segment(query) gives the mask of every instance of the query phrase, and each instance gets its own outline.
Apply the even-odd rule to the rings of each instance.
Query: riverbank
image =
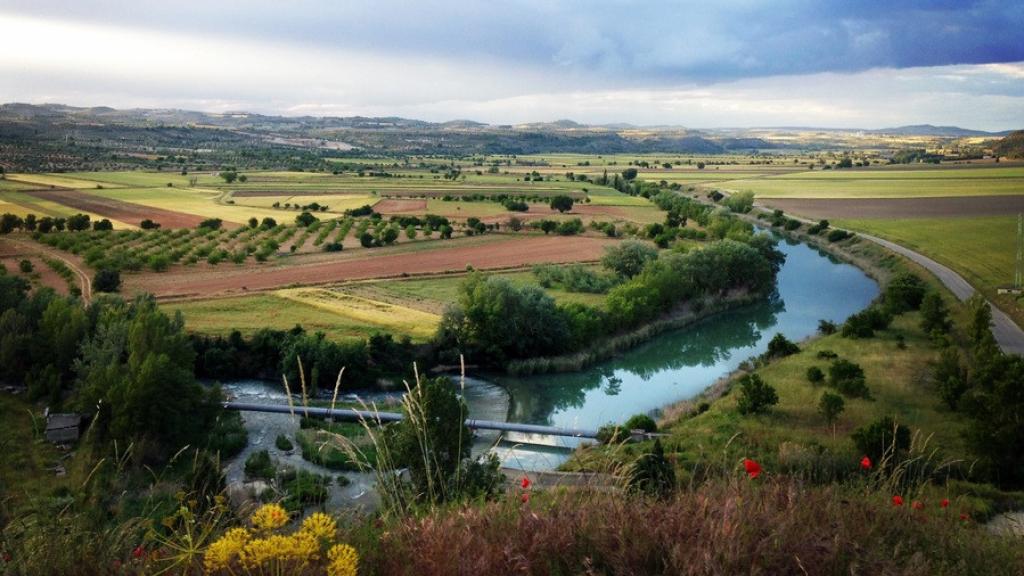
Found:
[[[506,369],[507,373],[514,376],[526,376],[553,373],[579,371],[602,361],[607,360],[617,354],[635,347],[665,332],[686,327],[711,318],[720,313],[740,308],[768,298],[764,295],[752,295],[745,291],[733,291],[716,301],[702,300],[698,303],[685,302],[668,314],[659,319],[627,332],[604,339],[590,346],[588,350],[564,355],[516,360],[509,363]]]

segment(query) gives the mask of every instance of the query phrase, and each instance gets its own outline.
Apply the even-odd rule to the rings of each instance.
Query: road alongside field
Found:
[[[872,241],[917,263],[930,271],[962,302],[972,296],[975,290],[964,278],[949,268],[919,253],[887,240],[858,232],[859,236]],[[1024,331],[1011,318],[989,302],[992,311],[993,321],[992,332],[1001,348],[1006,353],[1024,355]]]

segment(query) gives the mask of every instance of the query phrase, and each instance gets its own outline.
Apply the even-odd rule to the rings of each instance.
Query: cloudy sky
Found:
[[[241,110],[291,115],[394,115],[432,120],[465,118],[494,123],[514,123],[568,118],[591,123],[675,124],[696,127],[775,126],[881,127],[917,123],[950,124],[990,130],[1024,128],[1024,2],[953,0],[917,1],[814,0],[656,1],[594,0],[420,1],[273,0],[0,0],[0,102],[53,102],[120,107],[173,107],[214,111]]]

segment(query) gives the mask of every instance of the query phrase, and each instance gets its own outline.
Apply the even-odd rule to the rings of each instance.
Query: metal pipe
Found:
[[[228,401],[223,404],[224,408],[230,410],[286,414],[345,420],[376,422],[383,423],[403,420],[403,415],[399,413],[346,409],[335,409],[316,407],[301,407],[293,408],[287,405],[260,404]],[[472,429],[482,429],[545,435],[564,436],[584,438],[597,438],[597,431],[582,429],[571,429],[549,426],[471,419],[467,419],[465,425]]]

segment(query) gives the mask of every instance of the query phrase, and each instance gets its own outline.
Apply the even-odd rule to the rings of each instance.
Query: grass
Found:
[[[1012,284],[1016,253],[1015,244],[1017,220],[1015,216],[966,218],[885,220],[843,220],[835,222],[837,226],[862,231],[885,238],[922,253],[960,273],[969,282],[1014,319],[1019,325],[1024,326],[1024,311],[1019,300],[1010,295],[997,295],[997,288]]]
[[[38,187],[48,187],[52,186],[57,187],[89,189],[95,189],[97,185],[105,185],[95,179],[85,179],[73,177],[69,175],[47,174],[10,174],[6,177],[10,180],[32,184]],[[106,186],[114,186],[116,185],[107,181]]]
[[[42,431],[45,427],[45,420],[35,407],[22,397],[0,392],[0,419],[4,423],[0,428],[0,448],[4,455],[0,462],[0,518],[33,499],[48,495],[58,489],[69,485],[67,477],[57,477],[52,469],[61,461],[61,452],[42,438]]]
[[[721,184],[722,188],[738,191],[753,191],[757,196],[776,198],[894,198],[993,195],[1020,195],[1024,189],[1024,168],[989,168],[967,169],[946,167],[919,171],[890,169],[866,170],[812,171],[753,179],[734,180]]]

